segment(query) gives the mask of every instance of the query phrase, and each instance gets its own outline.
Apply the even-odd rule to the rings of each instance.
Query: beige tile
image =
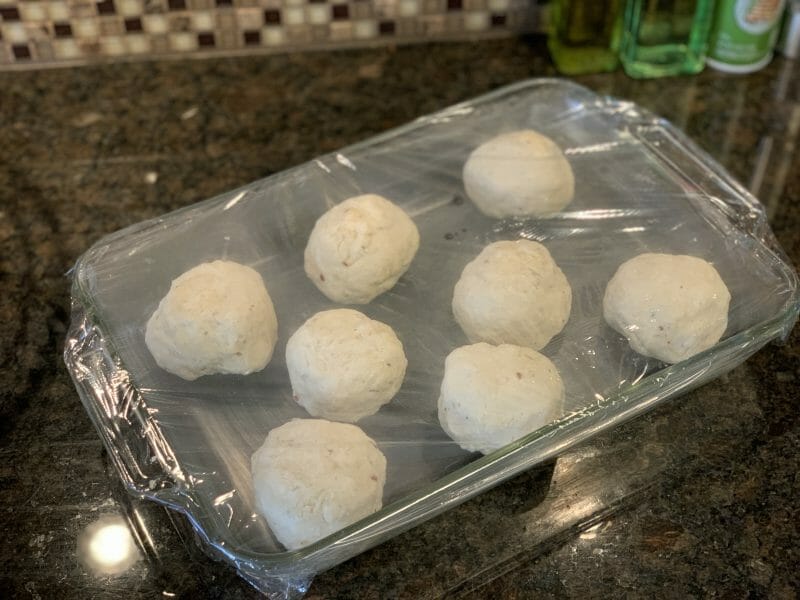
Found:
[[[402,18],[396,20],[395,23],[396,30],[395,31],[396,35],[401,36],[413,36],[417,34],[418,30],[418,21],[414,18]]]
[[[261,41],[262,45],[271,46],[278,46],[284,44],[286,41],[286,36],[282,27],[270,27],[261,29]]]
[[[327,25],[313,25],[310,27],[311,33],[311,40],[317,43],[327,41],[329,40],[329,29]]]
[[[188,14],[174,14],[168,16],[169,30],[173,32],[187,32],[191,30],[191,20]]]
[[[421,0],[399,0],[398,7],[398,15],[402,17],[410,17],[418,15],[420,11],[420,6]]]
[[[288,44],[301,44],[308,43],[312,41],[310,26],[303,25],[299,26],[286,27],[285,30]]]
[[[486,11],[486,0],[463,0],[463,5],[464,11]]]
[[[142,0],[115,0],[116,11],[120,15],[128,17],[139,16],[144,13],[144,9]]]
[[[151,48],[151,52],[157,54],[163,54],[169,51],[169,39],[167,34],[157,34],[153,35],[148,36]]]
[[[371,19],[365,19],[361,20],[353,21],[353,33],[355,38],[360,39],[368,39],[376,37],[378,33],[377,22]]]
[[[144,31],[150,34],[163,34],[169,32],[169,22],[166,15],[156,14],[144,15],[142,18]]]
[[[487,0],[487,6],[490,11],[495,12],[503,12],[507,10],[509,6],[509,0]]]
[[[176,52],[186,52],[196,50],[198,46],[196,35],[191,32],[174,32],[169,34],[169,49]]]
[[[350,16],[351,20],[367,19],[373,17],[374,12],[372,2],[356,2],[351,4],[350,5]]]
[[[306,7],[306,21],[313,25],[320,25],[327,24],[331,19],[331,7],[326,3],[322,4],[311,4]]]
[[[151,51],[152,46],[150,37],[146,35],[134,34],[130,34],[125,37],[125,43],[127,51],[131,54],[145,54]]]
[[[476,11],[464,13],[464,20],[463,22],[465,30],[470,31],[482,31],[488,29],[490,25],[490,20],[489,13],[485,11]]]
[[[303,9],[298,7],[287,7],[282,12],[282,23],[287,26],[292,27],[303,25],[305,22],[305,14]],[[292,36],[287,31],[287,37],[291,38]]]
[[[422,12],[428,14],[441,14],[446,12],[446,0],[422,0]]]
[[[189,13],[191,21],[192,29],[195,31],[211,31],[214,29],[215,21],[215,16],[213,11],[192,11]]]
[[[83,55],[75,39],[57,39],[53,41],[53,50],[55,58],[64,60],[77,58]]]
[[[66,1],[62,0],[54,0],[46,3],[49,18],[55,21],[64,21],[70,19],[70,9]]]
[[[124,37],[120,36],[110,36],[101,38],[100,42],[101,46],[101,53],[105,56],[119,56],[125,54],[127,50]]]
[[[39,40],[35,42],[33,55],[37,60],[46,61],[50,61],[55,58],[52,43],[50,40]]]
[[[90,18],[74,19],[71,21],[73,36],[80,39],[91,39],[99,36],[99,21],[97,17]]]
[[[224,49],[230,49],[243,46],[242,38],[236,31],[230,30],[223,30],[225,31],[218,32],[216,36],[216,47]]]
[[[27,22],[36,21],[45,21],[48,17],[48,13],[46,3],[42,2],[20,2],[18,5],[18,9],[22,20]]]
[[[0,25],[0,30],[2,33],[3,40],[13,44],[20,44],[28,42],[28,32],[23,22],[2,22]]]

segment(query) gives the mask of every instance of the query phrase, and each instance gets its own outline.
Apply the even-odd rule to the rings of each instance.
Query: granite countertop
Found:
[[[151,503],[133,500],[124,493],[59,357],[69,320],[69,281],[64,275],[77,257],[104,234],[260,178],[451,104],[523,78],[555,74],[539,38],[180,62],[167,61],[0,74],[0,321],[0,525],[0,590],[18,598],[256,598],[258,594],[229,568],[200,553],[184,520]],[[796,328],[785,345],[771,345],[726,376],[565,454],[557,463],[549,491],[537,496],[541,472],[529,472],[314,579],[308,598],[489,598],[654,597],[795,598],[800,586],[800,412],[800,334]],[[796,145],[800,120],[800,65],[777,58],[765,71],[738,78],[708,71],[696,77],[634,82],[620,73],[577,78],[591,89],[636,101],[677,124],[765,202],[777,239],[794,262],[800,262],[800,177]],[[141,543],[123,570],[115,575],[87,565],[80,548],[97,523],[117,521],[131,527]]]

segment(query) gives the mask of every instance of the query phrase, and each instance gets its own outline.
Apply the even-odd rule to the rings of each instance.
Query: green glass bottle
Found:
[[[672,75],[698,73],[704,68],[707,43],[713,12],[714,0],[628,0],[625,9],[620,54],[625,72],[634,78],[648,78]]]
[[[619,65],[618,48],[620,25],[619,15],[622,0],[555,0],[551,6],[548,46],[556,66],[560,72],[571,75],[614,70]]]

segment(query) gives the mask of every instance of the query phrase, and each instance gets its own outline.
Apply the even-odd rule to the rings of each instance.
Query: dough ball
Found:
[[[572,293],[569,283],[544,246],[536,242],[525,240],[495,242],[489,245],[471,262],[464,269],[455,287],[452,305],[455,318],[471,342],[483,341],[496,344],[506,343],[529,347],[537,350],[542,348],[566,325],[571,309]]]
[[[459,347],[447,357],[438,405],[439,420],[444,431],[465,450],[487,454],[508,444],[557,419],[563,411],[564,387],[556,367],[548,358],[529,348],[506,344],[495,346],[483,343]]]
[[[402,344],[391,327],[352,309],[335,309],[317,313],[305,322],[289,339],[286,350],[286,362],[295,398],[311,415],[339,421],[354,422],[365,416],[375,413],[397,393],[403,381],[407,364]]]
[[[464,166],[463,177],[466,193],[483,213],[493,218],[544,216],[559,212],[572,200],[574,193],[574,176],[569,163],[556,143],[549,138],[532,130],[521,130],[500,135],[481,145],[472,152]]]
[[[381,509],[386,473],[386,459],[373,440],[357,426],[314,419],[295,419],[269,432],[263,445],[252,455],[251,466],[257,511],[265,517],[274,535],[289,550],[302,548]]]
[[[305,250],[305,272],[324,295],[334,302],[353,304],[365,304],[392,287],[407,270],[419,247],[419,235],[416,226],[404,211],[388,200],[378,195],[368,194],[348,199],[328,210],[315,224]]]
[[[234,262],[217,260],[199,265],[182,274],[172,282],[170,289],[148,321],[145,336],[146,345],[160,367],[187,380],[214,373],[247,374],[263,369],[270,361],[277,338],[277,320],[270,297],[259,273],[251,268]]]
[[[669,363],[679,362],[716,344],[727,328],[730,293],[715,268],[705,260],[692,256],[645,253],[623,263],[607,285],[603,302],[603,311],[606,322],[629,340],[630,345],[636,352]]]

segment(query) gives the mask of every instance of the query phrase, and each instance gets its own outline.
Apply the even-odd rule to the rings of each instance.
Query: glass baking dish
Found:
[[[301,596],[314,574],[341,562],[593,436],[731,369],[771,340],[788,335],[799,310],[797,276],[773,238],[761,204],[676,128],[629,102],[601,97],[578,85],[554,78],[521,82],[417,120],[405,126],[206,201],[107,236],[80,257],[73,271],[73,318],[64,357],[81,398],[128,490],[186,514],[209,553],[230,563],[260,591],[278,597]],[[358,423],[378,444],[388,461],[384,509],[302,550],[284,551],[254,509],[249,457],[271,429],[306,413],[293,400],[284,358],[285,343],[293,331],[315,312],[334,306],[306,279],[302,254],[313,223],[327,208],[353,195],[370,192],[385,195],[410,213],[421,233],[421,247],[408,272],[394,288],[359,310],[395,328],[410,360],[403,387],[391,403]],[[563,418],[485,457],[461,450],[438,426],[436,404],[446,354],[467,341],[451,315],[451,293],[464,265],[492,240],[528,238],[545,244],[573,287],[572,315],[564,330],[542,351],[555,362],[566,385],[566,411]],[[263,371],[246,376],[220,375],[185,381],[157,368],[144,343],[144,325],[175,277],[197,264],[220,258],[235,260],[257,269],[266,281],[278,315],[279,339],[272,362]],[[699,255],[714,264],[732,293],[728,331],[716,346],[683,362],[669,366],[636,354],[602,319],[602,296],[607,282],[621,262],[645,251]],[[575,200],[554,218],[493,220],[482,215],[464,195],[460,172],[469,151],[500,132],[532,127],[562,146],[576,176]]]

